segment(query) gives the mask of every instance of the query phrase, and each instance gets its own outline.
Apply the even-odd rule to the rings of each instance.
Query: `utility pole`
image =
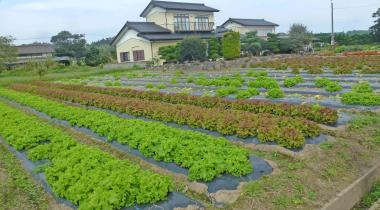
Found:
[[[333,0],[331,0],[331,28],[332,26],[331,30],[332,28],[331,35],[331,46],[333,46],[334,48],[335,44],[335,40],[334,25],[334,4]]]

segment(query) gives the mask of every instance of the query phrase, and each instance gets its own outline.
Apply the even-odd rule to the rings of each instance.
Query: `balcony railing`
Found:
[[[174,23],[174,31],[177,32],[208,32],[213,30],[214,28],[214,23],[212,22],[184,22],[182,23]]]

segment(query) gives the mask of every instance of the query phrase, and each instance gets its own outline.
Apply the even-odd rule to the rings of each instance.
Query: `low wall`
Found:
[[[379,200],[368,210],[380,210],[380,198]]]
[[[380,177],[380,162],[367,173],[341,192],[320,210],[348,210],[352,209],[353,206],[360,201],[363,196],[370,191],[373,186]]]
[[[294,54],[283,54],[279,55],[263,56],[258,56],[246,57],[233,60],[208,61],[204,62],[195,62],[180,64],[167,64],[160,66],[155,66],[148,69],[155,70],[214,70],[218,71],[223,70],[227,70],[233,68],[249,68],[250,64],[254,64],[258,62],[270,60],[274,60],[279,59],[300,57],[300,55]]]
[[[127,63],[113,64],[108,64],[104,65],[104,68],[107,69],[113,69],[126,68],[130,68],[138,66],[140,67],[144,67],[146,66],[146,62],[129,62],[131,63]]]

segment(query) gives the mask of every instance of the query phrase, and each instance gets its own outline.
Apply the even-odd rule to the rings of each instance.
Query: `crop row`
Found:
[[[21,84],[12,86],[15,90],[25,91],[41,95],[59,99],[112,110],[137,116],[141,116],[167,122],[174,122],[180,124],[186,124],[192,127],[202,128],[215,131],[225,135],[232,135],[236,134],[241,138],[257,136],[261,142],[274,141],[283,146],[291,148],[302,147],[305,143],[305,137],[313,137],[320,134],[320,128],[316,123],[303,119],[297,119],[286,117],[280,117],[267,114],[253,114],[248,112],[233,110],[224,110],[213,108],[209,109],[190,105],[164,103],[160,102],[137,99],[131,99],[122,97],[103,94],[47,88],[43,88],[34,86]],[[267,129],[272,130],[268,134]]]
[[[300,117],[320,123],[331,124],[336,123],[338,116],[337,111],[326,107],[306,105],[297,105],[282,103],[272,103],[261,100],[230,100],[217,97],[207,97],[192,96],[181,94],[171,94],[156,92],[117,88],[75,85],[56,83],[36,83],[40,86],[64,89],[69,90],[76,90],[120,96],[131,98],[137,98],[146,100],[166,102],[176,104],[186,104],[198,106],[206,108],[216,108],[238,110],[246,111],[254,113],[266,113],[279,116]]]
[[[323,68],[328,68],[333,70],[337,74],[351,74],[355,70],[360,70],[364,73],[379,73],[380,65],[380,56],[363,56],[341,57],[322,57],[324,58],[313,56],[315,57],[311,57],[295,58],[288,58],[284,59],[274,60],[259,62],[250,66],[252,68],[257,67],[272,68],[282,70],[292,69],[294,73],[300,70],[307,70],[311,73],[323,73]]]
[[[197,132],[178,129],[156,122],[146,122],[141,120],[127,119],[121,118],[104,111],[84,109],[80,107],[70,106],[40,97],[25,93],[10,90],[0,89],[0,95],[24,105],[29,106],[54,118],[66,121],[75,126],[88,128],[97,134],[106,138],[111,141],[115,141],[128,146],[134,149],[138,149],[145,157],[152,158],[158,161],[171,162],[175,163],[181,167],[189,169],[188,174],[190,180],[197,180],[210,181],[219,175],[226,173],[236,176],[242,176],[248,174],[252,171],[252,167],[249,161],[249,152],[244,148],[237,146],[222,138],[217,138]]]
[[[133,164],[127,161],[122,161],[115,158],[110,155],[99,150],[88,146],[78,144],[75,140],[60,130],[40,121],[37,117],[30,116],[3,103],[0,103],[0,135],[14,148],[20,151],[27,151],[28,159],[35,161],[42,160],[50,162],[42,168],[47,180],[55,194],[70,201],[81,209],[120,209],[126,206],[131,206],[137,204],[142,204],[153,203],[165,199],[172,187],[172,182],[170,178],[148,171],[140,169],[139,166]]]

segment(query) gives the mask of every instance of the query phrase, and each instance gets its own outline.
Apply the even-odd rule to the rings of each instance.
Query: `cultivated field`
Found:
[[[17,194],[23,201],[18,208],[39,209],[64,209],[68,208],[91,209],[222,209],[317,209],[328,203],[331,199],[365,173],[379,161],[380,141],[380,56],[354,56],[350,57],[311,57],[268,61],[244,66],[250,68],[232,69],[221,71],[175,71],[129,70],[92,75],[87,72],[75,78],[56,78],[15,83],[0,89],[0,149],[7,155],[0,159],[0,180],[8,180],[11,173],[22,174],[24,185],[11,182],[0,195],[6,195],[12,200],[20,199],[8,194]],[[0,207],[9,208],[13,206],[0,198]],[[12,172],[8,161],[13,161],[18,167]]]

